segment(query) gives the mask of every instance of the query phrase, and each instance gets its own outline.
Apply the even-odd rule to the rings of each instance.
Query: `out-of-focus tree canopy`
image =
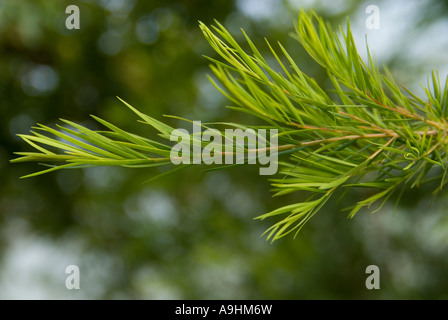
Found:
[[[37,169],[34,164],[9,165],[13,152],[28,150],[15,134],[27,133],[36,122],[53,126],[61,118],[73,120],[96,129],[98,125],[88,115],[95,114],[125,129],[144,135],[154,135],[148,127],[138,123],[136,117],[117,100],[117,95],[156,119],[168,114],[183,116],[193,120],[251,122],[251,117],[224,108],[230,104],[207,80],[208,62],[202,55],[215,55],[198,29],[198,20],[210,25],[217,18],[239,39],[243,39],[240,28],[245,30],[258,47],[268,51],[264,36],[272,43],[280,41],[301,67],[320,81],[326,78],[323,70],[311,62],[297,42],[289,36],[300,7],[312,8],[335,25],[344,23],[348,15],[361,42],[368,32],[370,48],[375,54],[375,44],[384,45],[376,53],[407,86],[413,86],[435,67],[446,71],[447,58],[442,53],[448,43],[447,33],[435,32],[447,28],[447,7],[445,1],[399,1],[394,6],[386,1],[376,1],[382,17],[380,30],[367,30],[364,25],[366,2],[283,1],[267,0],[209,1],[139,1],[109,0],[64,2],[58,1],[21,1],[5,0],[0,3],[0,175],[3,179],[0,188],[0,298],[46,298],[245,299],[328,299],[447,298],[448,239],[446,213],[446,196],[439,196],[430,208],[431,190],[421,189],[405,194],[396,213],[391,206],[372,216],[363,211],[353,220],[347,220],[343,202],[329,202],[321,214],[308,225],[294,241],[290,236],[272,244],[259,237],[270,224],[252,219],[280,205],[297,200],[298,194],[272,199],[267,177],[260,177],[256,166],[204,173],[200,167],[190,168],[145,184],[159,169],[123,169],[106,167],[63,171],[24,180],[18,178]],[[69,265],[78,265],[81,271],[81,290],[68,291],[65,287],[65,268]],[[81,30],[67,30],[65,7],[70,4],[79,5],[81,19]],[[381,269],[381,290],[367,290],[365,268],[373,264]],[[404,17],[416,22],[406,24]],[[170,119],[173,126],[182,124]]]

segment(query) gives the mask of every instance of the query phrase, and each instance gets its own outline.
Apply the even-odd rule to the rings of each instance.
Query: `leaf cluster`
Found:
[[[258,219],[278,219],[266,232],[267,238],[274,241],[293,231],[296,235],[309,219],[314,216],[337,191],[347,193],[353,188],[372,188],[373,194],[349,208],[349,217],[353,217],[360,209],[376,204],[377,212],[393,194],[434,180],[439,181],[437,192],[447,183],[447,144],[448,82],[442,84],[436,71],[429,76],[426,97],[420,98],[408,90],[398,85],[388,70],[377,66],[368,50],[366,62],[358,53],[348,20],[345,31],[341,27],[336,31],[313,12],[301,11],[295,27],[294,36],[313,59],[326,70],[332,87],[322,87],[311,77],[305,74],[280,43],[273,45],[266,39],[266,44],[276,65],[264,56],[244,32],[246,49],[218,22],[212,28],[200,23],[201,31],[220,58],[210,58],[214,79],[210,78],[217,89],[231,101],[235,110],[248,113],[262,120],[265,128],[278,130],[278,149],[281,156],[279,175],[270,181],[276,196],[305,191],[311,195],[308,200],[287,205],[262,215]],[[35,148],[38,152],[21,152],[13,162],[32,161],[58,164],[27,177],[60,169],[105,165],[116,165],[128,167],[143,167],[169,165],[170,144],[149,139],[127,132],[104,120],[94,116],[96,120],[106,127],[107,131],[95,131],[66,120],[61,120],[72,128],[60,126],[56,130],[40,124],[31,135],[20,135],[22,139]],[[173,128],[137,110],[123,101],[144,122],[157,130],[161,138],[168,140]],[[227,125],[242,128],[260,128],[236,123]]]

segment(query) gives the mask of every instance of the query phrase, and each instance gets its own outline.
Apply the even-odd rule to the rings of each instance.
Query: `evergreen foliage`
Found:
[[[447,181],[447,144],[448,82],[442,84],[436,71],[432,73],[425,89],[426,97],[422,98],[399,86],[387,69],[380,70],[369,53],[366,62],[359,56],[348,22],[346,30],[340,29],[340,35],[314,13],[301,11],[295,29],[295,37],[311,57],[327,71],[332,89],[323,88],[313,79],[302,72],[298,65],[279,43],[276,50],[267,40],[268,46],[277,65],[271,65],[244,33],[250,52],[246,51],[220,23],[210,28],[200,22],[200,27],[205,37],[222,59],[211,59],[211,68],[216,80],[211,79],[217,89],[234,104],[231,108],[251,114],[265,122],[262,127],[231,123],[227,125],[246,129],[277,129],[280,172],[271,182],[276,196],[299,191],[311,194],[308,200],[284,206],[256,218],[278,220],[266,232],[267,238],[274,241],[291,232],[297,234],[309,219],[315,215],[337,191],[346,195],[353,188],[372,188],[374,193],[348,209],[350,218],[365,206],[377,212],[395,192],[399,199],[402,192],[430,181],[439,181],[435,192],[441,191]],[[66,126],[59,125],[57,130],[40,124],[28,135],[19,136],[38,152],[17,152],[20,157],[11,162],[34,161],[47,164],[49,168],[25,177],[30,177],[60,169],[115,165],[133,168],[170,165],[170,135],[174,128],[139,111],[123,101],[145,123],[156,129],[165,142],[160,142],[125,131],[96,116],[92,117],[106,127],[106,131],[94,131],[67,120],[61,120]],[[175,169],[187,166],[180,164]]]

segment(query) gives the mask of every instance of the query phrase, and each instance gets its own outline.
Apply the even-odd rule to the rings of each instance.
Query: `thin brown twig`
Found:
[[[404,108],[399,106],[393,107],[385,104],[379,101],[368,95],[366,96],[379,105],[392,111],[396,112],[409,118],[421,121],[429,124],[440,129],[441,130],[446,130],[447,128],[440,123],[429,120],[424,118],[424,117],[417,114],[410,113],[407,109]]]
[[[304,129],[317,130],[334,132],[343,133],[352,133],[351,131],[334,129],[330,128],[323,127],[319,127],[307,125],[303,125],[292,122],[286,123],[289,125],[295,126],[299,128]]]
[[[384,133],[376,133],[361,135],[349,135],[329,138],[327,139],[321,139],[309,141],[302,142],[298,144],[290,144],[278,146],[275,146],[257,149],[246,149],[245,151],[253,153],[253,152],[278,150],[286,150],[306,146],[311,146],[316,145],[322,143],[329,143],[337,141],[346,140],[371,139],[369,138],[385,138],[390,137],[391,139],[384,145],[386,146],[390,144],[393,140],[399,138],[399,134],[392,131],[389,131]],[[426,134],[426,136],[433,136],[438,134],[440,132],[437,130],[432,130],[428,131],[415,131],[415,134],[422,136]],[[219,152],[223,155],[230,154],[238,154],[234,152]],[[447,132],[443,135],[446,136]],[[326,129],[325,127],[320,129]],[[373,156],[377,156],[374,153]]]
[[[344,112],[340,110],[338,110],[338,113],[342,115],[347,116],[351,118],[360,122],[365,123],[369,125],[378,131],[385,132],[390,132],[391,130],[384,129],[378,126],[373,123],[369,122],[354,115],[349,114]]]
[[[369,161],[373,159],[380,153],[385,149],[381,148],[379,149],[368,158],[367,161]],[[396,139],[396,137],[392,137],[383,147],[386,147]]]

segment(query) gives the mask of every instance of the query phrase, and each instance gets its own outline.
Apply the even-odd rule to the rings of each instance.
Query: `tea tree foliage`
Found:
[[[388,70],[379,70],[368,50],[366,62],[359,56],[348,22],[346,29],[340,28],[340,35],[313,12],[301,11],[295,27],[295,37],[311,57],[326,70],[333,88],[324,90],[315,80],[305,74],[280,43],[274,45],[266,41],[277,66],[272,66],[243,31],[249,50],[245,50],[220,23],[210,28],[200,22],[200,27],[207,40],[221,58],[210,59],[215,80],[210,79],[219,91],[233,103],[232,108],[261,119],[266,125],[259,127],[233,123],[227,125],[243,129],[277,129],[278,133],[279,173],[270,181],[276,196],[301,191],[311,194],[306,201],[289,204],[256,218],[276,221],[265,233],[268,239],[274,241],[292,232],[297,234],[309,219],[315,215],[337,191],[346,195],[354,188],[371,188],[372,194],[348,208],[350,218],[365,207],[377,212],[395,192],[399,199],[402,192],[430,181],[438,181],[435,193],[441,191],[447,181],[448,83],[442,84],[436,71],[430,75],[425,97],[421,98],[398,85]],[[39,124],[29,135],[19,136],[38,152],[18,152],[19,157],[11,162],[35,161],[45,163],[57,163],[48,169],[26,176],[30,177],[60,169],[113,165],[133,168],[170,165],[170,135],[174,128],[139,111],[123,101],[145,123],[156,129],[159,136],[168,142],[163,143],[127,132],[96,116],[92,117],[106,127],[107,131],[94,131],[67,120],[60,120],[66,125],[55,129]],[[198,138],[191,134],[192,141]],[[175,169],[187,166],[180,164]]]

